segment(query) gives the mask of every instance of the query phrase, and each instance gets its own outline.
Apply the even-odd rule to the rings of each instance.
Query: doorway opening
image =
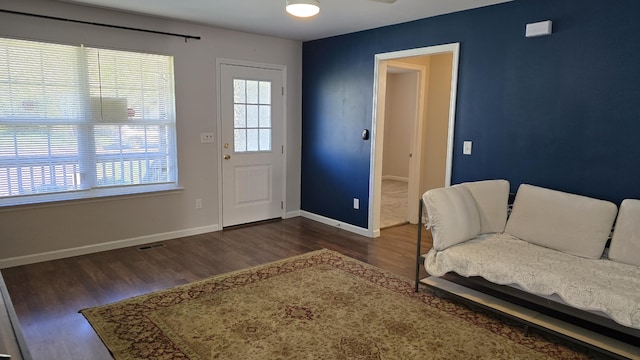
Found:
[[[409,223],[408,204],[408,196],[409,180],[413,177],[410,161],[412,155],[412,144],[415,140],[415,131],[416,123],[424,114],[424,102],[418,98],[425,92],[424,83],[428,68],[423,64],[414,64],[400,60],[396,61],[387,61],[384,125],[383,131],[384,137],[382,168],[380,223],[381,229]]]
[[[457,87],[459,44],[457,43],[375,55],[373,130],[369,202],[369,231],[373,237],[379,237],[381,228],[409,222],[418,223],[418,202],[422,193],[430,189],[450,185],[453,150],[453,136]],[[382,190],[388,188],[387,183],[392,183],[394,193],[384,194]],[[395,205],[388,206],[388,198],[396,201]]]

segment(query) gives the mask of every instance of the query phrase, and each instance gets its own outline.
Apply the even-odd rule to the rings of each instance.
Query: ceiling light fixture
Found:
[[[297,17],[310,17],[315,15],[319,13],[320,9],[319,5],[319,1],[315,0],[287,0],[286,4],[286,11],[290,14]]]

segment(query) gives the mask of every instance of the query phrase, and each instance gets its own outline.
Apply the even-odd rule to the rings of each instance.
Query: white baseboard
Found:
[[[149,235],[133,238],[91,245],[36,254],[16,257],[4,259],[0,259],[0,269],[24,265],[82,255],[128,247],[168,240],[183,237],[218,231],[221,229],[219,225],[208,226],[181,230],[163,233]]]
[[[346,223],[336,220],[319,215],[304,211],[300,211],[300,216],[325,224],[339,228],[360,235],[368,237],[374,237],[374,233],[367,229],[359,227]]]
[[[409,179],[405,177],[402,177],[390,175],[384,175],[383,177],[382,175],[382,180],[393,180],[407,182],[408,184]]]
[[[139,237],[114,241],[103,243],[47,252],[3,259],[0,259],[0,269],[60,259],[128,247],[141,245],[173,239],[183,237],[219,231],[222,229],[219,225],[208,226],[181,230],[163,233],[147,235]],[[379,236],[379,230],[376,234],[366,229],[315,214],[299,210],[286,212],[283,218],[287,219],[301,216],[328,225],[337,227],[356,234],[368,237],[375,237]]]
[[[301,211],[299,210],[294,211],[286,212],[283,218],[284,219],[288,219],[297,217],[301,216]]]

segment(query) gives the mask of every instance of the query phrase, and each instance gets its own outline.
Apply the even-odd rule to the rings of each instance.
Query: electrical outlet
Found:
[[[353,208],[355,209],[359,209],[359,200],[358,198],[354,198],[353,201]]]
[[[195,199],[195,208],[197,209],[201,209],[202,207],[202,199],[198,198],[199,199]]]
[[[202,133],[200,134],[201,138],[201,143],[214,143],[214,133]]]

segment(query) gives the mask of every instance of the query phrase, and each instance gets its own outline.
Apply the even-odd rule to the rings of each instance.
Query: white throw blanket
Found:
[[[604,259],[592,260],[571,255],[523,241],[508,234],[485,234],[477,238],[448,248],[442,251],[431,250],[427,255],[424,266],[431,275],[440,276],[452,271],[463,276],[480,276],[489,281],[503,285],[511,285],[516,284],[530,293],[547,296],[557,294],[569,305],[583,310],[600,311],[611,317],[614,321],[629,327],[640,329],[640,267],[620,263]]]

